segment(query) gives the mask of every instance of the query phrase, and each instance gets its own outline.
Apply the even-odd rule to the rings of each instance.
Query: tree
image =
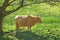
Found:
[[[2,5],[1,7],[0,5],[0,35],[4,34],[3,33],[3,30],[2,23],[3,25],[2,21],[3,23],[3,18],[8,15],[14,12],[15,12],[20,9],[24,7],[29,5],[34,4],[46,3],[52,5],[58,5],[54,2],[60,2],[56,0],[57,1],[48,0],[4,0],[3,4]],[[11,6],[15,4],[12,4],[16,1],[17,3],[19,1],[19,5],[12,10],[6,11],[6,8],[11,5]],[[27,3],[28,2],[30,3]]]

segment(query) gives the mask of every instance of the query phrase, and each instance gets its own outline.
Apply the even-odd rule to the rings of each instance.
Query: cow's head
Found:
[[[42,23],[42,19],[39,17],[36,18],[37,23]]]

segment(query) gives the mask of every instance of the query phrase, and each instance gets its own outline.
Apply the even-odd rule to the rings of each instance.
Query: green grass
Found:
[[[32,7],[30,6],[25,7],[17,11],[16,12],[5,17],[3,21],[3,28],[4,32],[8,32],[12,30],[14,31],[16,29],[15,26],[15,16],[18,15],[26,15],[31,14],[32,15],[36,15],[40,16],[43,22],[40,24],[36,24],[33,26],[32,27],[32,31],[28,32],[30,31],[27,31],[28,29],[24,27],[23,29],[22,27],[15,33],[13,33],[8,35],[4,35],[3,40],[20,40],[18,39],[23,40],[29,40],[27,39],[32,40],[60,40],[60,8],[56,6],[51,7],[50,5],[46,4],[40,4],[38,5],[32,5]],[[13,34],[16,34],[14,37]]]

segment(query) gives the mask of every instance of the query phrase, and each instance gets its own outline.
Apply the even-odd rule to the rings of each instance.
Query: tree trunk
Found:
[[[0,34],[1,38],[3,34],[3,27],[2,26],[3,18],[0,17]]]

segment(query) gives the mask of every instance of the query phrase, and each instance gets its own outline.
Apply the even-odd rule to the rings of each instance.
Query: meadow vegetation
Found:
[[[40,16],[43,22],[39,24],[37,24],[32,27],[32,31],[31,32],[27,32],[27,28],[23,27],[25,28],[20,28],[18,32],[17,32],[15,36],[7,35],[4,36],[3,39],[10,40],[20,40],[18,39],[25,40],[29,40],[27,39],[32,40],[60,40],[60,8],[56,6],[53,6],[43,3],[39,4],[37,4],[24,7],[14,13],[9,15],[4,18],[3,23],[3,28],[4,32],[9,32],[7,31],[13,30],[13,32],[16,28],[15,27],[15,16],[18,15],[33,15]],[[11,8],[13,7],[9,7],[9,8],[6,9],[8,10],[13,9]],[[12,34],[13,34],[13,33],[12,32]]]

